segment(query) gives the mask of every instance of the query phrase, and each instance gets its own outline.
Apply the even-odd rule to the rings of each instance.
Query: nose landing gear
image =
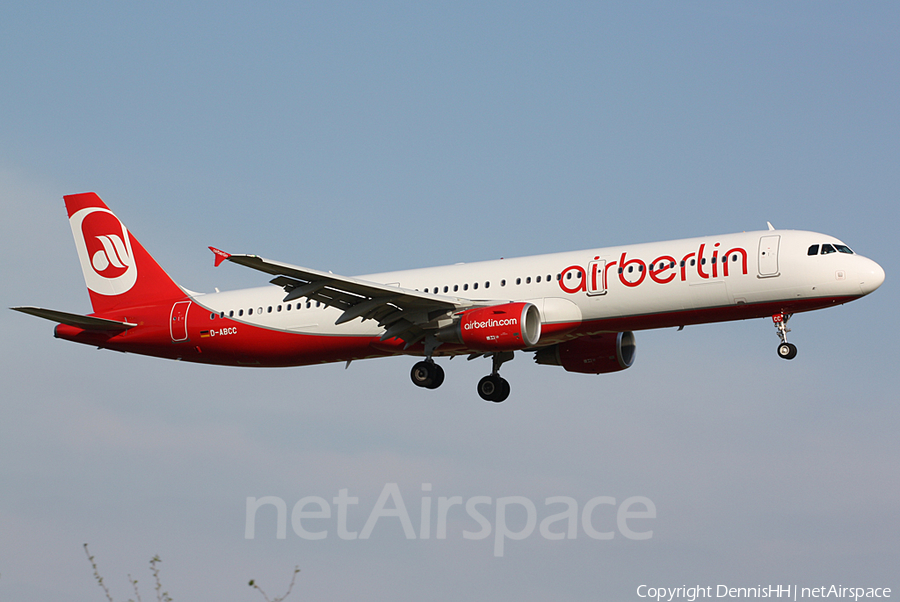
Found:
[[[787,342],[787,334],[791,330],[787,328],[787,324],[792,314],[779,313],[772,316],[773,322],[777,330],[777,333],[781,341],[777,348],[777,352],[780,358],[790,360],[797,356],[797,348],[794,344]]]

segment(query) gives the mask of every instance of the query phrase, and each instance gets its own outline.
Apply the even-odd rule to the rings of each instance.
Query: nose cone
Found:
[[[884,281],[885,277],[885,273],[882,267],[872,260],[866,259],[866,264],[860,271],[860,285],[863,295],[868,294],[879,288]]]

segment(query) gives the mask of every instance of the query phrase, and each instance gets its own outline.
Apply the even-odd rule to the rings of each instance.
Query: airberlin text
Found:
[[[695,273],[701,279],[727,277],[736,270],[739,264],[742,275],[748,274],[748,255],[746,250],[740,247],[734,247],[723,251],[717,241],[712,247],[710,255],[706,243],[700,244],[698,250],[686,254],[679,260],[672,255],[664,254],[657,257],[648,264],[641,258],[628,258],[627,251],[623,251],[617,260],[603,261],[598,255],[589,262],[587,269],[580,265],[571,265],[562,270],[558,281],[561,289],[567,293],[573,294],[581,292],[594,293],[605,291],[610,284],[609,271],[614,268],[620,283],[625,286],[631,288],[639,286],[646,281],[647,275],[655,284],[667,284],[676,280],[684,282]]]
[[[305,496],[295,503],[290,514],[290,524],[295,534],[304,540],[325,540],[331,532],[329,521],[335,520],[334,529],[341,540],[368,540],[382,518],[380,532],[402,532],[406,539],[448,539],[448,534],[468,540],[483,540],[493,536],[493,556],[503,557],[507,540],[522,540],[531,536],[537,528],[543,538],[549,540],[577,539],[579,527],[588,538],[599,540],[613,540],[617,532],[628,540],[648,540],[654,535],[646,520],[656,519],[656,507],[649,498],[641,496],[629,497],[618,503],[614,497],[602,496],[591,498],[579,509],[579,503],[574,498],[566,496],[546,497],[544,505],[550,513],[538,523],[538,506],[528,498],[521,496],[496,497],[475,495],[464,500],[462,496],[439,496],[435,499],[429,494],[422,495],[419,505],[419,527],[417,533],[397,483],[386,483],[360,531],[350,531],[351,523],[363,518],[350,506],[358,506],[361,498],[349,495],[349,489],[340,489],[330,504],[323,496]],[[260,509],[271,505],[275,510],[275,538],[286,539],[289,508],[282,498],[274,496],[246,497],[245,539],[255,539],[258,511],[268,520],[272,515],[271,510]],[[432,492],[432,483],[422,483],[422,492]],[[478,529],[468,531],[469,523]]]
[[[505,326],[514,326],[518,324],[518,318],[507,318],[505,319],[491,319],[480,321],[465,322],[464,326],[465,330],[500,327]]]

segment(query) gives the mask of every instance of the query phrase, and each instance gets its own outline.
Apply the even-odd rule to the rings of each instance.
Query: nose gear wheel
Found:
[[[781,341],[777,348],[777,353],[781,358],[789,360],[797,356],[797,348],[794,344],[787,342],[787,334],[791,330],[787,328],[787,324],[792,314],[779,313],[772,316],[773,322],[777,330],[777,333]]]

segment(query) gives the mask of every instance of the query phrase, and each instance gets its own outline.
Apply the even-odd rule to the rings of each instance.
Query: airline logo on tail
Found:
[[[107,209],[95,207],[88,207],[78,211],[69,218],[87,287],[97,294],[112,296],[124,293],[131,289],[137,281],[137,268],[135,263],[128,231],[117,217]]]

